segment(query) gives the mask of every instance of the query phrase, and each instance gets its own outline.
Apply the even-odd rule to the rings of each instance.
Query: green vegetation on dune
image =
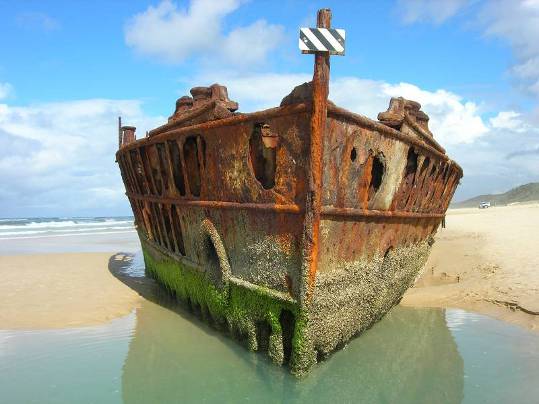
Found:
[[[451,208],[458,208],[477,207],[481,201],[489,201],[494,206],[496,205],[501,206],[513,203],[539,201],[539,183],[529,183],[514,188],[502,194],[490,194],[480,195],[464,201],[451,204]]]

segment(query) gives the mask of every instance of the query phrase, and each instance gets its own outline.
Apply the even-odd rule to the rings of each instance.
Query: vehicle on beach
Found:
[[[344,54],[344,31],[330,28],[330,10],[319,10],[317,28],[300,29],[300,50],[315,54],[314,81],[297,86],[276,108],[250,113],[238,112],[238,104],[228,98],[227,88],[218,84],[191,89],[191,96],[181,97],[167,122],[136,141],[135,128],[123,125],[119,132],[119,149],[116,154],[142,246],[147,272],[204,319],[248,344],[249,349],[265,351],[277,364],[288,364],[295,374],[301,373],[383,317],[412,284],[427,259],[435,235],[462,175],[462,168],[448,157],[428,127],[429,118],[418,102],[392,97],[387,111],[379,113],[377,121],[338,107],[328,99],[329,54]]]
[[[484,202],[480,202],[479,207],[479,209],[483,209],[491,207],[491,203],[487,201],[482,201]]]

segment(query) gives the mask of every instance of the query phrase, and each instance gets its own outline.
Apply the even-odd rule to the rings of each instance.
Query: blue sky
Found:
[[[465,176],[456,195],[456,200],[488,192],[500,192],[522,183],[539,180],[539,43],[539,0],[510,1],[485,0],[397,1],[260,1],[218,0],[160,1],[97,1],[87,2],[0,1],[0,117],[0,168],[4,174],[0,187],[0,216],[49,216],[129,214],[129,209],[113,155],[116,147],[116,117],[121,114],[126,122],[136,124],[140,133],[163,122],[173,109],[175,99],[187,92],[190,87],[218,82],[228,86],[231,98],[238,101],[243,112],[273,106],[296,85],[312,76],[312,56],[301,55],[297,48],[298,26],[313,26],[317,8],[328,7],[333,10],[333,25],[347,31],[347,55],[332,58],[331,98],[340,105],[373,118],[387,106],[390,97],[399,95],[419,100],[431,118],[431,128],[448,153],[464,167]]]

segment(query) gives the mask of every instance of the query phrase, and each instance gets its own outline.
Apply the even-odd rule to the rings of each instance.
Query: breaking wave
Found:
[[[133,217],[104,217],[92,218],[88,217],[80,218],[76,218],[4,218],[0,219],[0,240],[20,238],[54,237],[71,235],[76,236],[82,236],[104,234],[116,234],[122,232],[134,232]]]

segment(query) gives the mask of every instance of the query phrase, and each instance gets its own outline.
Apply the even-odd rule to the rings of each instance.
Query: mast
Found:
[[[319,247],[320,219],[322,196],[323,159],[324,136],[326,131],[327,105],[329,90],[330,64],[330,55],[345,55],[345,30],[331,28],[331,11],[327,9],[319,9],[317,16],[317,28],[300,28],[299,47],[302,53],[315,54],[312,86],[312,110],[310,126],[310,143],[308,173],[308,186],[306,198],[304,228],[302,254],[303,252],[301,302],[304,307],[310,300],[314,291],[315,279],[318,265]]]
[[[328,51],[317,51],[315,55],[312,85],[312,106],[309,166],[308,188],[306,200],[304,230],[304,243],[303,247],[304,263],[306,272],[303,277],[306,282],[303,298],[309,301],[313,292],[318,263],[322,182],[323,145],[327,114],[327,102],[329,91],[330,55]],[[317,15],[317,28],[330,28],[331,20],[331,11],[327,9],[320,9]]]
[[[119,116],[118,119],[118,141],[119,145],[118,148],[120,149],[122,145],[122,133],[121,126],[122,128],[121,116]]]

